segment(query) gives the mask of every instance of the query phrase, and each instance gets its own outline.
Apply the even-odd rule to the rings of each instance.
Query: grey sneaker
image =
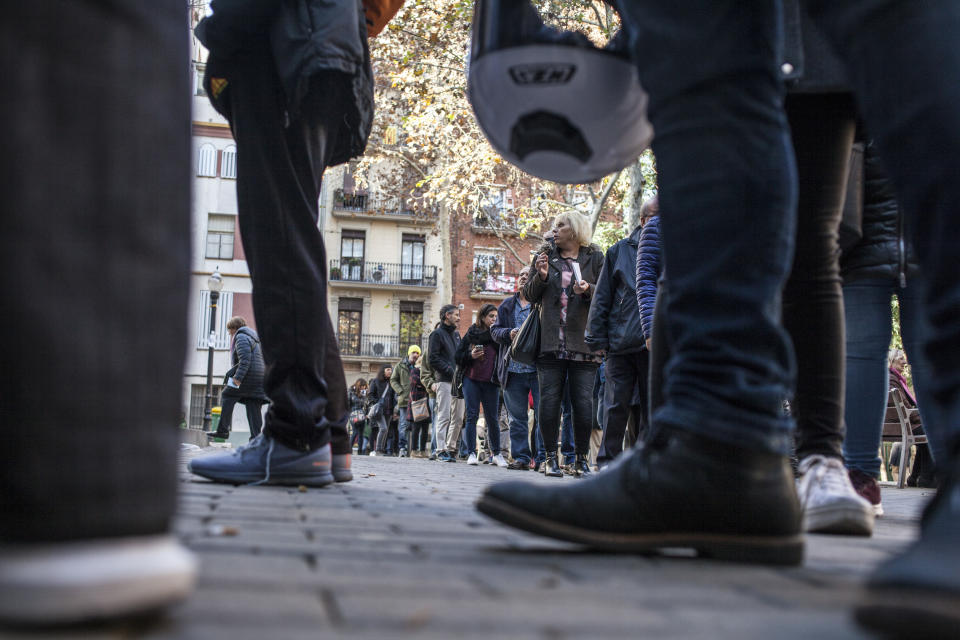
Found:
[[[804,516],[804,530],[813,533],[827,533],[868,536],[872,534],[874,522],[873,506],[857,493],[852,484],[841,460],[820,455],[810,455],[800,461],[798,468],[800,476],[797,480],[797,490]]]
[[[348,482],[353,480],[353,476],[351,468],[352,464],[351,454],[336,454],[332,456],[332,473],[335,480],[338,483]]]
[[[247,444],[239,447],[234,451],[203,456],[192,459],[188,465],[188,471],[217,482],[236,484],[302,485],[317,487],[329,485],[335,481],[334,475],[331,471],[332,458],[329,444],[314,451],[308,452],[295,450],[262,433]]]

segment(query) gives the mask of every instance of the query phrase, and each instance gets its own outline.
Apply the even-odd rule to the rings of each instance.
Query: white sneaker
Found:
[[[66,624],[123,617],[151,610],[183,600],[193,588],[196,572],[195,558],[171,535],[86,540],[74,542],[0,546],[0,621],[29,625]]]
[[[466,463],[468,465],[474,465],[474,466],[478,465],[478,458],[476,453],[470,453]]]
[[[370,457],[375,457],[377,456],[377,452],[375,451],[371,451],[369,454]]]
[[[797,490],[804,516],[804,530],[813,533],[829,533],[868,536],[872,534],[874,522],[874,511],[872,505],[855,491],[844,466],[841,460],[820,455],[811,455],[801,461],[798,468],[800,475],[797,481]]]
[[[492,457],[492,461],[499,467],[504,468],[510,465],[504,458],[502,454],[498,454]]]

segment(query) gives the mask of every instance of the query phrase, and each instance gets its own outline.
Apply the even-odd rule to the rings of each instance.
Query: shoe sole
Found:
[[[161,535],[45,545],[3,559],[0,575],[0,621],[25,626],[63,625],[131,617],[150,613],[185,599],[193,588],[196,576],[196,563],[192,554],[182,547],[172,536]]]
[[[885,637],[920,638],[956,638],[960,624],[960,610],[958,610],[956,594],[947,595],[942,593],[932,592],[915,593],[905,588],[899,588],[890,592],[880,592],[876,590],[866,590],[863,599],[865,603],[855,607],[854,617],[858,624]]]
[[[333,484],[336,480],[333,473],[313,473],[306,475],[271,473],[269,480],[263,483],[264,473],[208,473],[201,470],[190,468],[192,473],[216,482],[238,485],[243,485],[257,483],[265,485],[294,486],[301,485],[318,488]]]
[[[701,557],[749,563],[792,566],[801,565],[804,554],[804,538],[802,534],[782,536],[748,536],[714,533],[669,532],[634,534],[600,532],[554,522],[533,515],[489,496],[483,496],[475,503],[478,511],[498,521],[528,532],[565,541],[577,543],[600,550],[622,553],[652,553],[669,548],[685,548],[695,550]]]
[[[872,536],[874,524],[873,506],[862,507],[857,505],[833,505],[814,509],[806,509],[804,515],[804,530],[809,533],[815,533],[860,536]]]

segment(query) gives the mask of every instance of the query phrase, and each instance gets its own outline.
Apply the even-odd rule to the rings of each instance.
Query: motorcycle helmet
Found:
[[[570,184],[590,183],[631,164],[652,141],[653,129],[646,117],[647,96],[640,85],[636,66],[621,44],[626,38],[615,37],[605,49],[596,48],[583,34],[546,27],[529,0],[477,0],[475,7],[468,78],[468,96],[478,122],[493,148],[516,167],[539,178]]]

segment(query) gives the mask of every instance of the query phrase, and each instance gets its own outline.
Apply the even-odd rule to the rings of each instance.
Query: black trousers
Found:
[[[603,399],[603,438],[597,458],[598,463],[609,462],[622,452],[624,436],[628,423],[632,417],[638,432],[642,434],[645,430],[647,410],[647,389],[649,362],[649,352],[644,349],[638,352],[621,354],[609,354],[605,361],[605,379]],[[639,394],[634,394],[639,385]]]
[[[175,508],[178,428],[183,413],[182,392],[190,261],[190,102],[186,5],[181,0],[159,0],[114,7],[92,2],[20,3],[8,7],[0,26],[0,74],[5,82],[0,98],[0,282],[2,353],[0,376],[0,542],[38,542],[155,534],[167,531]]]
[[[217,432],[227,435],[231,432],[233,411],[237,403],[244,405],[250,430],[251,439],[260,434],[262,426],[261,406],[266,402],[262,399],[254,397],[242,396],[233,389],[227,387],[222,391],[221,404],[221,416]]]
[[[287,103],[266,41],[249,49],[230,63],[225,101],[238,150],[237,196],[243,244],[254,286],[253,305],[266,367],[264,390],[272,402],[265,419],[264,432],[291,447],[309,451],[331,443],[334,454],[350,453],[347,392],[340,356],[327,305],[327,256],[318,226],[318,202],[322,175],[330,160],[335,140],[343,126],[345,107],[351,95],[347,77],[341,74],[319,74],[312,77],[298,116],[287,123]]]
[[[538,420],[547,454],[556,453],[561,420],[561,407],[565,387],[569,384],[576,453],[585,456],[589,454],[589,442],[593,424],[592,398],[595,375],[598,365],[594,363],[563,360],[552,358],[541,358],[536,362],[540,392],[540,402],[538,412]]]
[[[845,358],[844,310],[839,267],[838,234],[855,126],[855,109],[852,94],[789,94],[785,103],[796,157],[799,187],[795,258],[783,295],[783,322],[793,343],[798,368],[792,407],[796,422],[796,452],[799,460],[815,453],[841,459],[844,432]]]

